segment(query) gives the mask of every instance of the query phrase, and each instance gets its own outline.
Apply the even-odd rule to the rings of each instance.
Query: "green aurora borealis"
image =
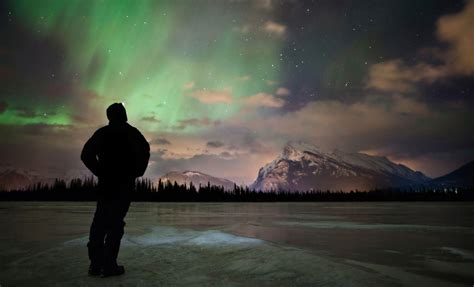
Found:
[[[125,102],[131,122],[137,122],[142,118],[156,118],[156,121],[142,121],[139,125],[149,130],[172,130],[180,120],[205,116],[212,120],[221,120],[233,115],[241,108],[238,99],[262,92],[272,93],[274,89],[267,82],[279,80],[278,69],[281,39],[268,34],[248,41],[249,35],[243,35],[234,29],[235,25],[248,15],[246,11],[237,7],[229,7],[218,13],[196,9],[184,3],[173,5],[156,1],[75,1],[13,1],[12,13],[37,32],[39,37],[54,37],[61,40],[64,51],[56,57],[63,57],[62,73],[71,76],[70,81],[81,90],[91,92],[98,96],[90,100],[84,96],[84,101],[102,111],[113,101]],[[71,112],[76,108],[67,102],[68,94],[53,102],[22,102],[17,95],[8,95],[7,100],[14,98],[12,102],[18,105],[35,106],[36,117],[23,117],[12,109],[0,115],[0,123],[19,123],[72,124]],[[209,91],[232,91],[232,103],[204,104],[188,95],[194,91],[202,89]],[[53,84],[56,80],[53,71],[49,78]],[[181,25],[185,18],[189,21],[186,26]],[[244,76],[252,80],[241,83]],[[223,8],[216,5],[215,9]]]

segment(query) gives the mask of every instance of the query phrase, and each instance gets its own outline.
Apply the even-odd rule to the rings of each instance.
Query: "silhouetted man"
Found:
[[[82,151],[81,158],[84,163],[91,172],[98,177],[98,198],[97,205],[90,231],[89,241],[87,245],[90,262],[89,275],[105,277],[124,274],[124,267],[117,264],[117,258],[119,251],[121,239],[124,233],[124,219],[129,208],[131,200],[131,193],[134,188],[136,178],[143,175],[147,167],[150,154],[149,144],[139,130],[127,123],[126,110],[122,104],[115,103],[107,108],[108,125],[98,129],[86,143]]]

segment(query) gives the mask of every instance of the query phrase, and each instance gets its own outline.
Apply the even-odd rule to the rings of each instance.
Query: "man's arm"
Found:
[[[99,163],[97,157],[97,156],[99,149],[100,141],[100,137],[97,132],[86,142],[86,143],[83,148],[81,155],[81,159],[85,165],[95,176],[99,176],[100,173],[99,168]]]
[[[138,129],[136,130],[138,135],[137,137],[138,145],[139,153],[138,151],[139,157],[139,162],[137,168],[138,168],[137,173],[137,177],[143,176],[147,168],[150,156],[150,148],[149,144],[145,138],[140,132]]]

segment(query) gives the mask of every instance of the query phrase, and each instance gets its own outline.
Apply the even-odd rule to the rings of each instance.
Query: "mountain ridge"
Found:
[[[224,178],[217,177],[210,175],[197,171],[187,170],[182,172],[176,171],[172,171],[168,172],[163,175],[158,177],[153,180],[154,184],[157,185],[159,180],[165,183],[167,181],[173,183],[176,181],[180,185],[184,184],[188,186],[191,181],[197,188],[200,184],[203,186],[208,184],[208,181],[212,185],[223,186],[225,190],[232,190],[234,187],[234,182]]]
[[[338,150],[326,151],[309,143],[300,141],[290,141],[284,146],[282,151],[275,159],[260,169],[257,178],[249,187],[262,191],[275,190],[341,190],[345,191],[354,190],[366,190],[380,188],[412,185],[426,182],[431,180],[421,172],[412,170],[404,165],[391,162],[388,158],[360,153],[351,153]]]
[[[428,183],[429,186],[440,187],[474,187],[474,161],[470,161],[451,172],[442,176],[435,178]]]

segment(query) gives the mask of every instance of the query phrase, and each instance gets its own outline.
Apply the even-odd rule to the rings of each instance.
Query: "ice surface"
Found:
[[[87,236],[67,241],[57,247],[47,249],[12,261],[0,271],[0,275],[6,286],[34,285],[47,286],[101,286],[105,283],[116,284],[120,283],[124,286],[273,286],[317,286],[321,285],[342,286],[367,286],[370,282],[385,286],[396,286],[394,279],[377,277],[379,276],[334,260],[315,255],[296,248],[277,246],[261,240],[242,237],[215,231],[197,231],[157,227],[149,233],[139,236],[126,236],[119,259],[127,264],[127,275],[119,278],[99,279],[85,276],[87,261],[85,245],[87,241]]]
[[[473,205],[457,203],[406,203],[212,203],[133,203],[127,216],[126,231],[118,261],[126,266],[126,273],[123,277],[102,279],[86,276],[88,263],[86,244],[88,239],[88,231],[94,208],[94,203],[0,203],[0,286],[469,286],[473,280]]]
[[[435,279],[428,278],[396,268],[391,267],[377,264],[359,262],[351,260],[347,260],[347,263],[352,264],[356,266],[361,266],[369,269],[380,274],[381,276],[385,276],[394,278],[398,278],[400,285],[405,286],[420,286],[441,287],[458,286],[458,284],[440,281]]]
[[[355,222],[333,221],[306,222],[296,221],[292,222],[290,221],[282,221],[278,222],[275,222],[275,224],[291,226],[301,226],[313,228],[330,229],[365,229],[403,229],[412,231],[427,231],[425,230],[439,231],[462,232],[474,235],[474,231],[470,228],[457,226],[440,226],[428,225],[406,224],[368,224]]]

